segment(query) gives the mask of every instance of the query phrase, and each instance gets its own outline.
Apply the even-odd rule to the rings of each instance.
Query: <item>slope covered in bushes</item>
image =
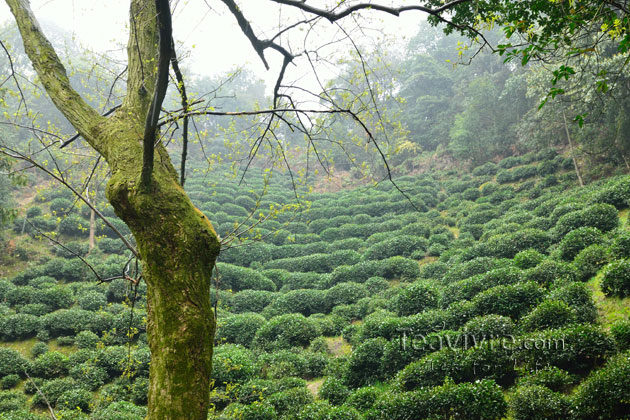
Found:
[[[592,292],[623,307],[629,294],[630,239],[625,210],[630,204],[630,177],[611,178],[577,189],[569,161],[546,150],[481,166],[468,175],[452,171],[397,178],[407,197],[386,182],[374,188],[306,194],[300,212],[280,211],[243,233],[251,239],[222,250],[212,297],[218,316],[212,392],[214,415],[222,419],[446,419],[621,418],[628,413],[630,324],[622,312],[614,324],[602,323]],[[48,404],[65,419],[143,419],[150,359],[145,333],[146,287],[118,279],[96,283],[92,272],[76,255],[81,255],[103,279],[118,277],[127,270],[129,254],[111,229],[99,223],[97,247],[89,252],[86,240],[90,214],[74,204],[68,193],[55,189],[40,193],[12,229],[13,250],[4,259],[20,269],[0,281],[0,420],[43,419]],[[273,180],[265,196],[218,176],[190,178],[186,187],[198,207],[207,214],[223,238],[242,230],[249,215],[290,204],[295,196],[289,178]],[[52,230],[66,247],[48,251],[34,238]],[[123,233],[129,233],[106,205],[101,209]]]

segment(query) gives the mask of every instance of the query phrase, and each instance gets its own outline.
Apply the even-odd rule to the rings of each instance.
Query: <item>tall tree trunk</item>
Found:
[[[131,0],[127,92],[122,106],[107,119],[102,116],[86,103],[70,84],[65,68],[50,43],[43,34],[27,0],[6,0],[19,28],[26,52],[51,100],[80,134],[107,162],[112,174],[107,186],[106,195],[116,214],[128,225],[136,240],[147,288],[148,319],[147,331],[151,357],[149,383],[148,420],[207,420],[215,322],[210,301],[211,272],[220,249],[220,243],[211,223],[202,212],[195,208],[181,186],[166,149],[161,144],[155,147],[150,183],[141,186],[144,128],[156,75],[157,40],[156,5],[153,0]]]
[[[584,186],[584,184],[576,158],[572,141],[568,125],[565,112],[563,110],[563,115],[565,130],[567,137],[571,156],[579,183],[580,186]]]
[[[178,176],[164,149],[158,147],[154,164],[153,181],[149,190],[139,188],[141,167],[136,159],[109,163],[113,169],[106,193],[116,213],[130,228],[135,237],[142,262],[143,275],[148,287],[148,317],[147,330],[151,356],[148,414],[150,420],[184,419],[207,420],[215,324],[210,298],[211,274],[220,246],[217,236],[210,222],[202,212],[196,209],[178,182]],[[119,133],[109,143],[125,149],[127,155],[141,156],[142,150],[137,136],[141,127],[115,119],[110,123],[124,129],[111,131]]]

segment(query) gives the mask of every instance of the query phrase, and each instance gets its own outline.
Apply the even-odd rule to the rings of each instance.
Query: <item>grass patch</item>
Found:
[[[620,226],[623,228],[625,228],[627,224],[629,213],[630,215],[630,209],[624,209],[619,212]]]
[[[423,265],[434,262],[438,260],[438,257],[432,256],[425,256],[424,258],[418,261],[419,265],[420,266],[422,267]]]
[[[630,319],[630,298],[607,297],[601,289],[600,285],[602,273],[600,273],[590,280],[587,284],[593,293],[593,298],[598,311],[598,317],[601,324],[607,329],[616,322],[622,320]]]
[[[315,379],[307,382],[307,388],[312,394],[317,399],[319,390],[322,385],[324,381],[323,377],[318,379]]]
[[[352,350],[351,346],[343,337],[339,336],[340,337],[326,337],[325,339],[328,346],[329,351],[336,357],[342,356],[350,354]]]
[[[8,348],[18,351],[23,357],[27,358],[31,358],[31,350],[38,341],[36,338],[32,338],[28,339],[16,341],[2,343],[2,346]]]

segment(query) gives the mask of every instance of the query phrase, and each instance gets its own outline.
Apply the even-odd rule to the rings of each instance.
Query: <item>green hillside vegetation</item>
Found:
[[[630,176],[617,176],[577,188],[570,159],[545,151],[500,160],[498,172],[486,171],[487,163],[466,174],[454,170],[399,177],[396,181],[408,198],[386,182],[373,188],[305,194],[302,212],[285,211],[245,233],[248,239],[222,251],[217,265],[219,278],[212,296],[218,315],[212,391],[213,416],[222,419],[514,419],[618,419],[630,413],[630,320],[630,235],[627,218],[630,195]],[[139,420],[145,417],[150,357],[145,334],[146,286],[119,278],[98,283],[90,269],[75,254],[83,256],[103,279],[120,276],[127,270],[128,252],[112,230],[98,223],[96,249],[88,250],[89,212],[62,189],[45,189],[36,195],[5,236],[8,246],[2,258],[5,277],[0,280],[0,420],[36,420],[48,418],[48,403],[60,419]],[[295,196],[289,177],[273,179],[262,199],[255,193],[256,179],[241,187],[217,174],[192,176],[185,185],[198,208],[207,213],[221,237],[226,237],[250,213],[291,203]],[[124,234],[129,232],[106,204],[100,208]],[[57,238],[71,250],[48,246],[43,234]]]

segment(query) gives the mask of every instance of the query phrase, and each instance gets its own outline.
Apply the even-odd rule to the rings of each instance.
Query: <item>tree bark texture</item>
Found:
[[[194,206],[179,183],[178,175],[165,148],[159,144],[155,150],[150,188],[141,188],[140,184],[143,156],[143,131],[155,81],[158,38],[154,0],[132,0],[130,11],[130,35],[128,45],[129,70],[126,96],[121,108],[106,119],[89,106],[71,86],[63,64],[42,32],[26,0],[6,0],[17,23],[28,56],[53,102],[80,134],[107,161],[112,174],[107,186],[106,195],[116,214],[128,225],[136,240],[147,288],[148,313],[147,330],[152,359],[150,368],[148,414],[150,420],[171,420],[178,419],[207,420],[215,322],[210,299],[211,273],[220,249],[218,237],[207,217]]]

